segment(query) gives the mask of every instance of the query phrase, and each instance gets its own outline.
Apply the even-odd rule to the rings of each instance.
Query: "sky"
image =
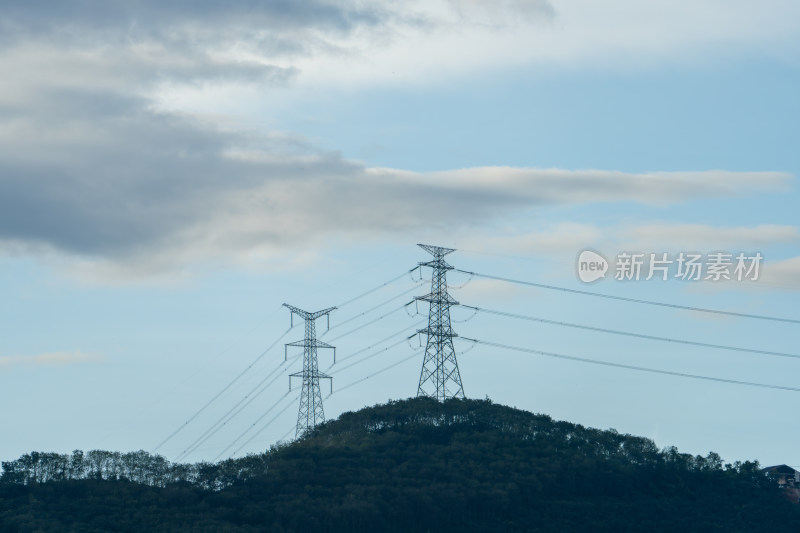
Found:
[[[588,426],[644,436],[694,455],[717,451],[725,460],[800,465],[793,406],[800,397],[800,311],[800,185],[800,99],[800,5],[791,0],[741,1],[438,0],[422,2],[82,1],[2,2],[0,69],[0,309],[0,459],[9,460],[29,451],[149,450],[176,461],[214,460],[257,452],[294,435],[297,412],[299,353],[282,345],[304,337],[283,303],[311,311],[338,307],[315,325],[321,340],[336,346],[336,355],[320,349],[318,364],[334,378],[323,382],[325,417],[416,394],[425,338],[412,336],[426,319],[427,305],[407,302],[430,291],[430,268],[408,272],[431,257],[417,243],[454,248],[448,280],[452,295],[464,305],[552,321],[525,320],[457,306],[450,309],[464,393]],[[664,279],[616,279],[622,253],[667,254],[673,269],[680,254],[762,256],[756,280]],[[796,320],[788,322],[637,303],[502,281],[495,277],[679,306]],[[578,279],[578,255],[588,248],[611,262],[605,277],[588,284]],[[667,374],[592,363],[588,360],[659,370]],[[525,348],[525,353],[460,338]],[[623,336],[587,327],[669,339]]]

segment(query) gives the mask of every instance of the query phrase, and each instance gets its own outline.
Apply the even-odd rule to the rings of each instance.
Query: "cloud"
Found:
[[[149,275],[204,262],[243,262],[299,252],[297,243],[313,244],[332,239],[389,239],[412,232],[421,236],[465,233],[513,213],[523,213],[538,206],[620,202],[668,205],[696,198],[721,197],[785,189],[792,176],[773,172],[738,173],[721,171],[633,174],[613,171],[488,167],[422,173],[371,167],[319,148],[296,134],[276,131],[243,131],[220,127],[195,114],[176,111],[163,103],[165,95],[182,87],[255,86],[268,100],[270,88],[297,82],[321,66],[344,61],[356,66],[375,57],[366,42],[388,50],[404,42],[403,32],[458,33],[455,19],[479,26],[483,16],[491,13],[492,27],[478,30],[497,33],[497,25],[516,25],[557,16],[551,5],[541,0],[485,3],[471,1],[401,5],[391,11],[376,3],[254,2],[242,0],[224,4],[144,1],[125,3],[83,2],[66,7],[58,2],[12,4],[1,21],[0,70],[17,73],[4,79],[0,99],[0,252],[71,257],[81,267],[96,265],[124,276]],[[350,68],[341,67],[341,79],[348,79]]]
[[[18,115],[0,125],[0,247],[22,254],[49,251],[126,265],[126,269],[155,272],[194,261],[232,260],[289,249],[297,242],[319,242],[330,237],[377,238],[423,231],[458,231],[538,206],[618,202],[667,205],[702,197],[719,197],[785,189],[793,178],[785,173],[720,171],[634,174],[610,171],[488,167],[424,173],[364,166],[334,153],[323,152],[294,135],[222,131],[192,117],[149,109],[146,99],[112,91],[93,92],[86,89],[50,89],[54,110],[17,107]]]
[[[795,226],[763,224],[755,226],[725,226],[672,222],[652,222],[631,220],[626,223],[607,226],[570,222],[559,223],[543,229],[513,235],[476,237],[471,242],[467,240],[463,246],[479,248],[486,251],[513,254],[547,255],[572,259],[581,249],[590,248],[609,254],[624,251],[648,253],[653,252],[708,252],[727,250],[732,252],[747,251],[760,251],[773,246],[784,244],[800,243],[800,228]]]
[[[79,351],[71,352],[51,352],[30,356],[0,356],[0,368],[16,366],[53,366],[70,365],[79,363],[100,361],[103,359],[96,355],[84,353]]]
[[[503,0],[497,1],[475,0],[449,0],[449,4],[453,11],[462,22],[468,22],[474,24],[501,26],[506,26],[520,20],[527,22],[545,19],[553,19],[556,15],[556,11],[552,4],[546,0]]]
[[[249,254],[292,250],[294,242],[321,242],[328,238],[377,239],[427,231],[462,231],[536,206],[612,202],[634,202],[663,205],[699,197],[725,196],[757,189],[779,189],[789,181],[788,175],[767,173],[630,174],[611,172],[548,170],[495,167],[425,174],[387,169],[370,169],[332,154],[288,155],[277,146],[274,153],[243,154],[226,151],[227,136],[199,128],[175,117],[165,116],[155,120],[126,119],[124,131],[117,131],[115,122],[94,121],[94,131],[85,130],[91,141],[69,140],[54,144],[42,158],[18,161],[24,146],[15,149],[13,138],[4,146],[9,151],[0,157],[0,182],[5,193],[0,200],[0,236],[7,249],[42,249],[142,266],[153,271],[188,262],[228,257],[235,261]],[[553,238],[551,245],[575,241],[575,227],[561,230],[572,234],[572,239]],[[680,228],[695,236],[695,228]]]
[[[635,225],[621,232],[620,240],[627,243],[631,250],[640,250],[651,251],[646,247],[661,246],[666,251],[711,251],[720,250],[743,251],[757,251],[773,245],[787,243],[800,243],[800,228],[794,226],[766,224],[747,227],[718,227],[700,224],[666,223]]]
[[[582,68],[612,70],[648,69],[660,64],[704,65],[722,58],[739,58],[746,53],[754,53],[792,63],[800,46],[800,6],[791,0],[775,0],[768,8],[750,1],[700,0],[692,2],[643,2],[636,0],[562,0],[550,3],[530,1],[483,2],[479,1],[428,0],[404,4],[406,10],[414,13],[427,24],[419,25],[389,23],[388,37],[376,42],[359,34],[342,46],[349,50],[362,52],[357,57],[302,58],[303,80],[313,86],[378,86],[402,83],[412,85],[435,85],[464,79],[479,73],[483,80],[495,73],[523,68],[527,71]]]
[[[800,291],[800,256],[773,262],[766,260],[761,273],[761,278],[758,283],[780,290],[785,290],[787,289]]]
[[[786,190],[792,176],[786,173],[774,172],[734,172],[724,171],[629,173],[613,171],[515,168],[505,167],[482,167],[415,175],[408,173],[409,178],[418,182],[437,183],[444,191],[471,190],[485,197],[505,193],[527,203],[581,203],[636,202],[651,205],[668,205],[696,198],[734,196],[755,190]]]
[[[507,303],[508,301],[518,297],[530,298],[535,297],[538,289],[532,288],[520,291],[520,288],[505,282],[490,279],[466,278],[470,281],[462,283],[461,288],[455,287],[450,287],[453,296],[459,301],[463,303],[478,302]],[[459,313],[463,320],[472,313],[466,310]]]
[[[109,2],[86,0],[65,4],[56,0],[47,0],[33,3],[4,2],[4,16],[1,25],[5,41],[56,35],[61,41],[88,42],[98,37],[122,41],[139,41],[160,40],[177,44],[183,42],[193,45],[227,39],[264,39],[259,42],[274,42],[274,35],[283,36],[308,30],[346,33],[361,25],[379,24],[389,13],[377,3],[357,2],[332,3],[309,0],[299,1],[283,0],[264,2],[248,0],[234,0],[219,2],[210,0],[161,2],[154,0],[134,0],[127,2]]]
[[[704,283],[703,288],[710,290],[726,288],[745,288],[757,290],[782,289],[800,290],[800,257],[778,260],[771,252],[787,245],[795,247],[800,243],[800,226],[762,224],[754,226],[717,226],[671,222],[642,222],[630,221],[624,225],[603,226],[583,223],[565,222],[537,230],[518,234],[506,235],[479,233],[459,242],[459,247],[467,251],[471,248],[480,249],[482,253],[514,255],[516,259],[525,258],[540,263],[544,260],[550,262],[551,272],[566,277],[574,277],[574,263],[580,250],[588,249],[600,251],[613,265],[618,252],[644,252],[645,270],[650,253],[668,253],[674,258],[679,252],[693,252],[705,254],[721,251],[731,253],[734,257],[740,253],[751,254],[761,251],[763,258],[758,281],[751,283],[736,282]]]

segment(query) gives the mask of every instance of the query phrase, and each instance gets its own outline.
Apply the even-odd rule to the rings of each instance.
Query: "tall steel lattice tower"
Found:
[[[305,319],[305,333],[303,341],[296,341],[285,345],[285,359],[287,356],[286,351],[289,346],[303,346],[303,371],[290,375],[290,391],[291,389],[291,378],[296,377],[302,378],[302,387],[296,429],[296,438],[325,421],[321,392],[319,383],[320,379],[330,379],[332,392],[332,377],[319,371],[317,353],[317,348],[328,348],[333,349],[335,364],[335,347],[316,339],[315,320],[322,316],[327,316],[329,325],[329,313],[337,308],[333,307],[312,313],[300,309],[285,303],[282,305],[290,309],[292,323],[295,314]]]
[[[456,250],[448,248],[419,244],[419,246],[434,256],[432,261],[419,263],[420,266],[427,266],[432,268],[431,293],[414,299],[429,302],[429,316],[427,328],[418,330],[418,333],[427,333],[426,349],[419,382],[417,396],[428,396],[441,401],[451,398],[465,398],[452,338],[458,336],[451,330],[450,307],[459,303],[447,292],[446,272],[454,268],[444,261],[444,257]]]

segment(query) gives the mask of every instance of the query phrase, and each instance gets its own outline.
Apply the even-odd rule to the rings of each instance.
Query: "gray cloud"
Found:
[[[81,0],[68,2],[46,0],[38,2],[23,2],[5,1],[0,3],[4,14],[0,27],[6,40],[26,38],[32,35],[79,41],[85,41],[98,36],[129,42],[136,39],[178,41],[185,39],[198,42],[211,35],[216,39],[222,36],[247,36],[253,33],[282,32],[312,29],[327,32],[348,32],[359,26],[380,24],[387,16],[387,11],[376,4],[354,4],[313,1],[276,0],[268,1],[244,0],[231,0],[224,2],[209,0],[179,0],[167,2],[152,0],[134,0],[126,2],[109,2],[101,0]]]
[[[32,113],[16,121],[16,126],[0,129],[0,241],[13,248],[25,247],[55,250],[68,254],[125,263],[144,261],[144,270],[170,268],[183,261],[221,257],[236,258],[256,250],[279,251],[294,243],[339,236],[355,238],[381,237],[438,228],[456,231],[538,205],[630,201],[653,204],[675,203],[697,197],[726,196],[754,189],[776,189],[786,185],[790,177],[780,173],[733,173],[727,172],[640,174],[598,171],[574,171],[492,167],[423,174],[391,169],[370,169],[332,153],[321,152],[290,137],[221,132],[187,117],[148,110],[146,100],[109,93],[70,92],[56,94],[64,117],[53,123]]]
[[[4,2],[0,31],[5,45],[0,52],[0,69],[17,74],[6,78],[0,93],[0,239],[18,248],[51,248],[78,255],[117,256],[167,244],[179,228],[195,225],[213,213],[220,197],[265,179],[261,172],[285,171],[226,158],[223,152],[251,141],[236,133],[221,133],[190,118],[153,110],[152,94],[162,83],[256,83],[263,87],[287,83],[296,73],[296,69],[265,64],[264,58],[242,59],[218,53],[239,40],[261,46],[268,41],[288,51],[306,46],[307,32],[340,33],[380,22],[377,10],[306,2],[51,2],[31,3]],[[260,149],[267,152],[295,152],[297,148],[278,138],[259,138]],[[292,43],[277,43],[290,33]]]
[[[243,40],[245,48],[284,40],[283,49],[308,54],[308,46],[325,46],[330,35],[381,26],[395,16],[377,8],[293,2],[130,2],[6,3],[1,26],[8,46],[0,48],[0,70],[17,73],[3,80],[0,97],[0,250],[33,253],[46,251],[146,272],[168,269],[192,261],[235,260],[253,253],[273,253],[292,248],[294,243],[333,237],[376,238],[431,230],[452,231],[476,226],[509,213],[547,204],[630,201],[658,204],[682,201],[693,197],[729,195],[753,188],[776,188],[785,184],[789,176],[769,173],[626,174],[614,172],[484,168],[421,174],[392,169],[370,169],[288,134],[222,131],[193,117],[154,109],[154,98],[160,83],[194,84],[247,83],[265,89],[290,82],[298,70],[271,64],[268,55],[247,59],[217,53],[215,48]],[[526,9],[544,9],[542,2],[522,3]],[[502,9],[519,8],[513,2]]]
[[[549,21],[556,17],[556,10],[548,0],[496,0],[492,1],[482,0],[448,0],[451,7],[462,20],[485,25],[504,25],[522,20],[527,22],[545,20]]]

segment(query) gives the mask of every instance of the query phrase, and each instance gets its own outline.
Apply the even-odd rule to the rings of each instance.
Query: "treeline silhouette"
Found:
[[[179,483],[192,485],[207,490],[220,490],[231,485],[266,473],[269,454],[252,454],[240,459],[230,459],[216,463],[200,462],[194,464],[172,463],[162,456],[149,453],[143,450],[125,453],[96,450],[85,452],[76,449],[71,455],[45,452],[30,452],[13,461],[2,462],[2,475],[0,483],[13,483],[25,485],[62,481],[83,480],[127,481],[148,486],[161,487]]]
[[[787,500],[773,481],[761,473],[757,462],[724,463],[716,453],[696,457],[671,448],[660,450],[650,439],[584,427],[480,400],[454,400],[443,403],[421,398],[386,403],[343,415],[292,444],[274,447],[265,453],[209,464],[179,465],[145,452],[121,453],[93,451],[68,454],[30,454],[4,464],[0,485],[0,531],[324,531],[467,531],[747,531],[800,530],[800,508]]]

